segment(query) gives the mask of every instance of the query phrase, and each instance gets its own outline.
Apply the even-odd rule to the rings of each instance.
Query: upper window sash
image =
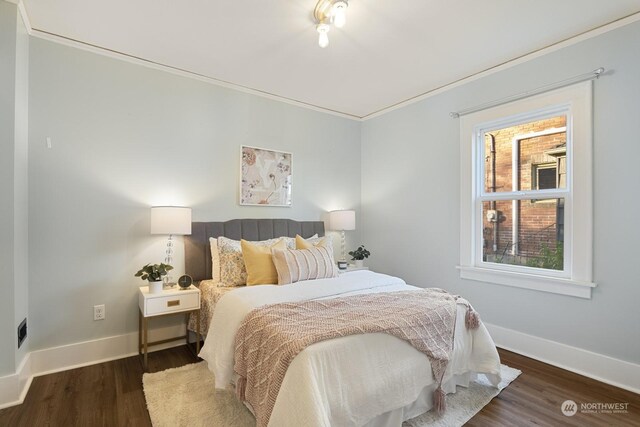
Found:
[[[560,103],[528,112],[520,113],[483,123],[478,126],[474,127],[472,144],[473,174],[475,182],[473,198],[484,200],[527,199],[541,198],[531,194],[537,192],[538,196],[543,195],[548,198],[565,197],[572,192],[573,151],[572,108],[571,103]],[[514,126],[528,122],[538,121],[562,115],[566,116],[566,126],[562,128],[556,128],[548,129],[546,133],[555,133],[566,132],[566,186],[563,188],[549,189],[550,193],[538,193],[548,190],[522,190],[491,192],[487,192],[484,183],[485,166],[484,159],[486,155],[484,148],[484,135],[503,128]],[[519,135],[518,141],[532,137],[532,133]],[[501,198],[504,194],[507,198]]]

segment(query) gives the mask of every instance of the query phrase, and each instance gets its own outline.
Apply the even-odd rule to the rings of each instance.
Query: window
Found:
[[[532,179],[534,179],[534,184],[532,189],[540,190],[557,188],[558,184],[557,175],[557,168],[555,163],[551,164],[538,164],[534,166],[535,170],[535,174],[532,174]]]
[[[591,81],[474,113],[461,118],[461,242],[460,273],[462,278],[589,298],[592,287],[592,256],[591,109]]]

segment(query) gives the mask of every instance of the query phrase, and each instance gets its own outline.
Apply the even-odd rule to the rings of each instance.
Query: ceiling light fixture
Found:
[[[317,23],[316,28],[319,34],[318,44],[322,49],[329,45],[328,33],[331,28],[331,24],[335,25],[336,27],[341,28],[345,25],[346,19],[346,10],[348,6],[348,0],[319,0],[314,10],[314,17]]]

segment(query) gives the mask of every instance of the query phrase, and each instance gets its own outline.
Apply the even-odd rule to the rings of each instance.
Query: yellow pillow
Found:
[[[271,253],[271,249],[286,250],[286,241],[282,239],[270,246],[264,246],[257,245],[245,240],[241,240],[242,254],[247,272],[247,276],[246,285],[272,284],[278,284],[278,278],[277,271],[273,262]]]
[[[309,240],[305,239],[298,235],[297,234],[295,238],[296,246],[296,250],[306,249],[310,249],[314,247],[328,247],[331,242],[329,236],[321,237],[323,238],[310,238]]]

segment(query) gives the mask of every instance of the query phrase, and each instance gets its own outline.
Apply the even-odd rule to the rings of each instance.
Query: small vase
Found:
[[[363,262],[365,261],[361,260],[355,260],[355,267],[358,268],[362,268],[364,266]]]
[[[163,281],[149,281],[148,283],[149,293],[155,294],[156,293],[161,293],[163,289]]]

